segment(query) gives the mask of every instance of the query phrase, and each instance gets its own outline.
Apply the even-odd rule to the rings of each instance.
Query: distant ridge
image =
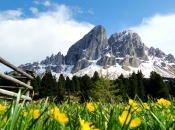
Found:
[[[141,70],[145,77],[149,77],[151,71],[155,71],[164,77],[175,77],[175,60],[174,56],[170,54],[166,55],[164,52],[157,48],[152,47],[148,48],[141,39],[139,35],[135,33],[130,30],[126,30],[122,32],[116,33],[111,35],[109,39],[107,39],[106,29],[100,25],[95,27],[81,39],[71,46],[68,51],[66,56],[62,55],[60,51],[55,55],[47,56],[46,59],[39,62],[29,63],[18,66],[23,70],[29,69],[34,71],[36,75],[40,75],[40,76],[44,75],[45,71],[50,71],[58,77],[61,73],[65,76],[73,77],[73,75],[82,76],[85,74],[92,76],[95,71],[100,71],[104,74],[108,72],[111,76],[111,78],[116,78],[122,73],[123,75],[128,76],[133,72],[138,72],[136,71]]]

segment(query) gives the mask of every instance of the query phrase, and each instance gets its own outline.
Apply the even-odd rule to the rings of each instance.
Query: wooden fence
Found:
[[[1,73],[0,74],[0,78],[2,78],[6,80],[10,81],[18,85],[19,86],[0,86],[0,93],[7,96],[12,97],[17,97],[18,93],[17,93],[10,91],[4,89],[27,89],[27,91],[24,96],[23,94],[21,97],[22,99],[31,100],[33,99],[30,96],[30,91],[34,89],[32,88],[34,87],[30,86],[31,80],[33,80],[33,77],[20,69],[15,66],[2,58],[1,56],[0,58],[0,62],[10,68],[14,70],[14,71],[19,73],[20,74],[22,75],[18,76],[11,76]],[[27,79],[27,83],[25,83],[17,79],[21,79],[22,78]]]

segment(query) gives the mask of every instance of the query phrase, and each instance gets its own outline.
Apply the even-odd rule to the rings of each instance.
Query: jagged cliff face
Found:
[[[83,76],[81,75],[87,74],[91,76],[93,75],[94,71],[102,70],[103,71],[107,71],[106,68],[113,73],[116,77],[121,74],[128,75],[134,71],[142,70],[143,74],[147,77],[151,71],[155,71],[163,76],[167,76],[171,77],[175,76],[175,59],[173,55],[169,54],[167,55],[163,52],[157,48],[156,49],[152,47],[148,48],[142,41],[138,34],[133,32],[129,30],[113,34],[108,40],[105,29],[100,25],[95,27],[87,34],[81,39],[71,46],[68,51],[66,56],[63,56],[60,51],[57,55],[51,55],[51,57],[46,57],[46,59],[40,62],[34,62],[33,64],[29,63],[18,67],[24,70],[27,69],[33,70],[36,74],[41,75],[46,71],[50,71],[58,75],[61,73],[70,77],[74,75]]]
[[[145,49],[147,49],[147,48],[143,42],[142,42],[140,37],[136,33],[132,33],[132,31],[124,31],[122,32],[113,34],[109,39],[108,42],[110,46],[112,49],[112,53],[117,57],[125,57],[127,55],[132,57],[133,56],[137,57],[141,59],[144,59],[144,61],[146,57],[145,53]]]
[[[94,28],[80,40],[70,47],[67,54],[65,58],[65,63],[68,65],[74,65],[74,67],[72,71],[73,73],[79,71],[80,69],[84,69],[86,67],[90,64],[89,61],[92,60],[96,60],[101,57],[101,56],[107,47],[108,45],[106,33],[105,29],[101,26],[98,26]]]
[[[68,65],[74,65],[77,61],[82,59],[91,60],[95,60],[101,57],[101,55],[105,49],[108,45],[107,40],[106,33],[105,29],[102,26],[98,26],[94,28],[80,40],[70,47],[68,51],[66,56],[65,63]]]

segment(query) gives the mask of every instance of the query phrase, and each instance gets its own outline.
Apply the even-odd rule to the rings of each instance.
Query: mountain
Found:
[[[89,76],[93,76],[94,72],[97,71],[102,74],[106,74],[108,73],[111,79],[117,78],[121,73],[126,76],[129,76],[132,72],[136,72],[140,69],[145,76],[145,77],[149,77],[151,71],[155,71],[161,75],[165,77],[175,77],[175,60],[174,56],[170,54],[166,55],[164,52],[157,48],[151,47],[147,47],[142,41],[139,35],[129,30],[126,30],[122,32],[116,33],[111,35],[109,39],[107,38],[106,31],[101,25],[95,27],[87,34],[81,39],[71,46],[68,51],[66,56],[62,55],[60,51],[55,55],[47,56],[46,59],[39,62],[29,63],[18,66],[23,70],[27,70],[25,69],[33,70],[35,74],[40,76],[44,75],[45,71],[50,71],[58,77],[61,73],[65,76],[69,76],[71,78],[73,75],[82,76],[87,73]]]

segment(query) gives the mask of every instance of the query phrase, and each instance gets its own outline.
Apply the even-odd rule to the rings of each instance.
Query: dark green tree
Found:
[[[89,95],[92,99],[96,101],[107,102],[111,102],[111,101],[116,99],[115,92],[116,92],[115,90],[115,86],[112,81],[111,82],[109,78],[100,77],[95,83],[94,87],[95,85],[95,87],[89,90]]]
[[[70,79],[67,75],[66,80],[65,88],[68,93],[70,90],[70,85],[71,87],[70,83]]]
[[[51,72],[46,72],[41,81],[41,86],[39,90],[39,95],[42,99],[42,97],[52,96],[56,96],[57,94],[57,85],[56,78],[52,76]]]
[[[122,73],[118,78],[118,80],[117,78],[114,82],[114,84],[118,85],[116,86],[116,90],[120,91],[117,93],[116,92],[116,96],[119,96],[117,97],[121,96],[121,100],[124,101],[126,101],[128,98],[127,90],[128,88],[127,89],[128,86],[125,86],[124,81],[125,83],[125,79],[123,75]],[[128,84],[129,85],[129,81]]]
[[[136,74],[133,72],[129,79],[130,81],[130,89],[131,91],[129,97],[130,95],[130,98],[134,99],[134,98],[137,93],[138,96],[138,83]]]
[[[85,75],[81,77],[80,82],[81,97],[81,102],[88,101],[89,99],[89,90],[91,90],[94,86],[94,84],[90,77],[86,74]]]
[[[74,81],[75,87],[75,91],[80,91],[80,83],[77,77],[78,76],[73,76],[72,80]]]
[[[170,91],[169,91],[172,96],[175,96],[175,83],[172,81],[170,81],[168,82],[169,88]]]
[[[57,88],[58,86],[57,91],[57,101],[60,102],[64,100],[65,91],[66,85],[66,81],[63,75],[64,74],[60,74],[58,81],[58,83]]]
[[[144,76],[141,71],[137,71],[139,72],[135,75],[137,75],[138,87],[137,86],[138,90],[138,95],[140,99],[141,97],[142,101],[146,101],[146,96],[145,87],[143,83],[144,81]]]
[[[33,76],[34,78],[31,82],[31,86],[32,86],[35,94],[38,94],[39,92],[40,87],[41,89],[41,79],[38,75],[36,78],[33,74],[32,78]]]
[[[73,80],[70,80],[70,92],[74,92],[75,90],[75,84]]]
[[[66,81],[63,75],[64,74],[60,74],[58,81],[59,82],[61,83],[63,88],[65,89],[66,87]]]
[[[93,82],[97,82],[95,81],[99,80],[100,76],[99,78],[99,75],[97,71],[95,71],[93,77],[91,78]]]
[[[165,99],[169,98],[169,91],[168,87],[165,82],[164,82],[162,77],[158,74],[155,72],[151,72],[149,82],[147,88],[147,90],[146,88],[148,94],[155,98],[167,98]]]

